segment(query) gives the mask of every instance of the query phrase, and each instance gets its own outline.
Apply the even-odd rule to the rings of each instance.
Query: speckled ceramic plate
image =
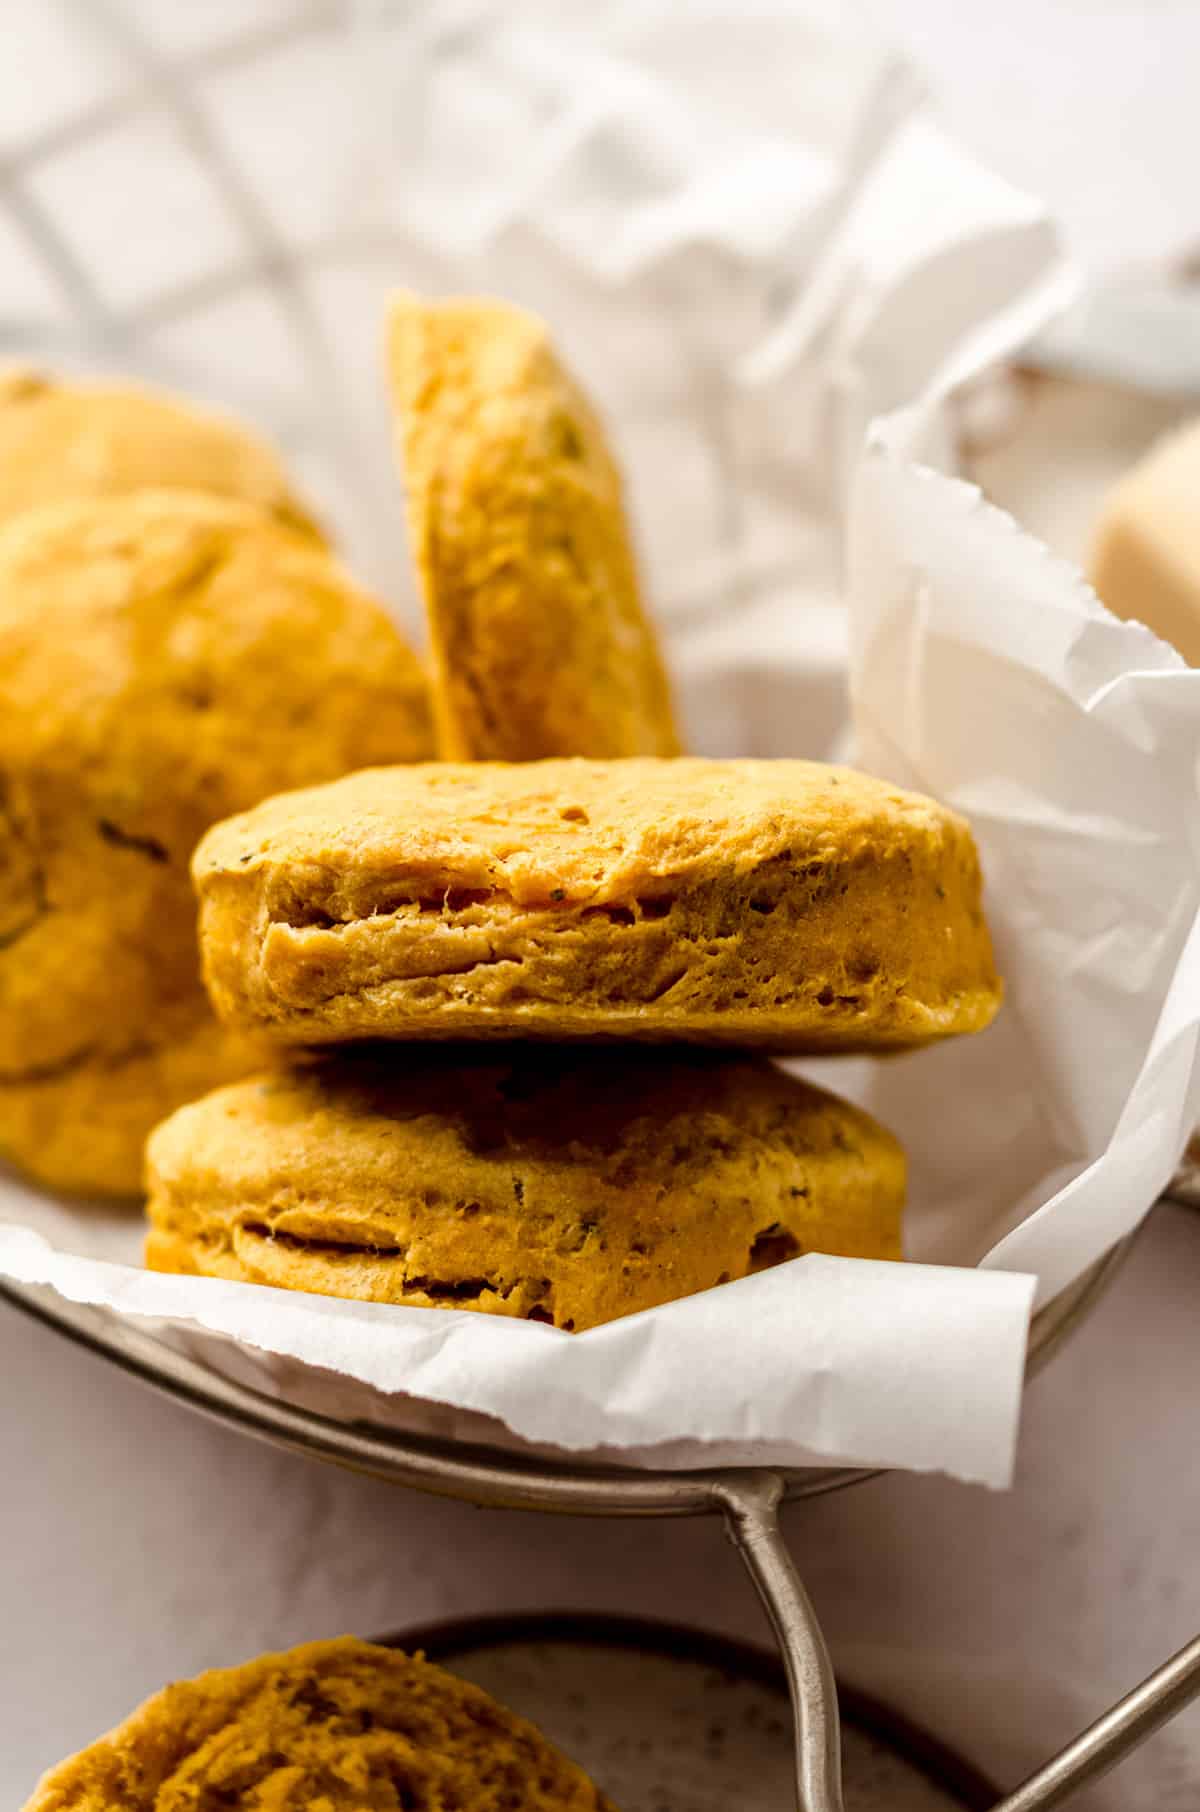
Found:
[[[794,1804],[791,1718],[782,1668],[767,1652],[681,1626],[587,1614],[473,1620],[402,1632],[385,1639],[399,1647],[424,1649],[430,1658],[478,1684],[514,1710],[529,1717],[600,1783],[623,1812],[782,1812]],[[841,1688],[846,1812],[953,1812],[993,1806],[999,1795],[969,1764],[871,1699]]]

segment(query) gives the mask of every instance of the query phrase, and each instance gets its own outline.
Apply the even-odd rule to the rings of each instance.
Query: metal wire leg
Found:
[[[1200,1637],[1196,1638],[1118,1703],[995,1808],[993,1812],[1047,1812],[1083,1786],[1094,1781],[1118,1763],[1145,1738],[1200,1694]]]
[[[785,1662],[794,1716],[796,1761],[796,1804],[799,1812],[843,1812],[839,1714],[833,1670],[820,1626],[779,1529],[778,1508],[785,1487],[780,1476],[768,1472],[729,1476],[715,1493],[725,1516],[727,1532],[746,1565],[773,1626]]]

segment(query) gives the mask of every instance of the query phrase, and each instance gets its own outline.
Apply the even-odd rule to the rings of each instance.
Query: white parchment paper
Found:
[[[362,204],[394,235],[386,267],[325,297],[349,412],[361,390],[360,453],[381,413],[378,373],[353,364],[390,282],[504,290],[545,310],[615,424],[694,746],[712,752],[826,755],[845,742],[847,669],[862,764],[951,801],[975,821],[1009,1003],[983,1037],[889,1063],[809,1066],[880,1113],[912,1153],[911,1265],[889,1266],[814,1257],[580,1336],[461,1312],[390,1308],[141,1272],[136,1216],[49,1200],[14,1177],[0,1177],[0,1274],[118,1313],[267,1389],[343,1413],[661,1464],[762,1460],[937,1468],[1000,1485],[1012,1470],[1028,1314],[1138,1221],[1170,1172],[1197,1110],[1200,680],[1144,631],[1109,620],[1079,579],[952,476],[953,388],[1020,346],[1070,287],[1044,212],[949,144],[907,72],[872,45],[848,38],[814,7],[712,4],[679,32],[658,9],[505,9],[433,7],[364,59]],[[376,576],[388,565],[351,509],[342,524]],[[343,423],[324,451],[335,517]]]

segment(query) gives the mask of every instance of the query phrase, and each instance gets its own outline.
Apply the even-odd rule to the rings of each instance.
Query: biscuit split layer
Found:
[[[194,857],[206,982],[221,1018],[289,1046],[361,1039],[522,1037],[693,1040],[798,1052],[906,1048],[987,1025],[1001,996],[982,910],[979,859],[966,822],[934,802],[851,770],[799,761],[682,760],[426,765],[363,772],[328,786],[281,796],[210,831]]]
[[[455,1808],[462,1812],[614,1812],[608,1800],[534,1726],[504,1708],[479,1688],[417,1658],[348,1637],[309,1644],[167,1686],[108,1736],[46,1774],[23,1812],[272,1812],[402,1812],[406,1808]]]
[[[806,1252],[898,1259],[906,1164],[896,1140],[865,1113],[763,1061],[704,1052],[564,1051],[539,1047],[444,1047],[434,1051],[392,1046],[368,1048],[224,1088],[180,1110],[153,1134],[148,1144],[148,1266],[358,1299],[533,1318],[576,1332],[738,1278]]]

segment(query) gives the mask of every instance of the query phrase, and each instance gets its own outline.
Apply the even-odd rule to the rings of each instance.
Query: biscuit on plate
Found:
[[[178,1111],[148,1141],[149,1267],[424,1308],[456,1308],[537,1320],[578,1331],[735,1279],[808,1251],[877,1259],[898,1259],[906,1164],[896,1140],[865,1113],[759,1059],[698,1051],[472,1047],[371,1047],[234,1084]]]
[[[676,754],[679,748],[664,665],[640,593],[617,469],[593,409],[558,359],[542,321],[506,302],[475,298],[435,302],[400,294],[389,314],[388,361],[411,544],[430,624],[440,754],[452,759],[517,761],[564,755],[603,757]]]
[[[211,823],[279,789],[330,778],[369,761],[419,759],[431,750],[427,687],[420,666],[379,605],[355,587],[329,555],[247,504],[197,493],[146,492],[47,506],[0,525],[0,1154],[47,1184],[78,1192],[133,1193],[140,1187],[142,1141],[150,1126],[186,1098],[257,1065],[241,1042],[216,1028],[201,985],[188,863],[197,839]]]
[[[791,1051],[904,1048],[987,1025],[1000,1003],[975,848],[967,823],[935,802],[860,773],[805,761],[662,761],[429,764],[360,773],[326,787],[278,797],[208,833],[194,858],[206,979],[219,1014],[230,1026],[264,1033],[283,1045],[324,1044],[359,1038],[512,1037],[701,1040]]]
[[[45,1775],[23,1812],[217,1812],[400,1812],[404,1808],[455,1808],[462,1812],[614,1812],[604,1795],[530,1723],[505,1709],[480,1688],[418,1658],[351,1638],[315,1642],[163,1688],[114,1731]]]
[[[29,369],[0,369],[0,523],[35,506],[74,498],[119,495],[146,488],[181,488],[221,494],[260,506],[282,523],[312,539],[323,540],[321,532],[295,493],[275,451],[239,421],[166,394],[124,383],[61,380]]]

